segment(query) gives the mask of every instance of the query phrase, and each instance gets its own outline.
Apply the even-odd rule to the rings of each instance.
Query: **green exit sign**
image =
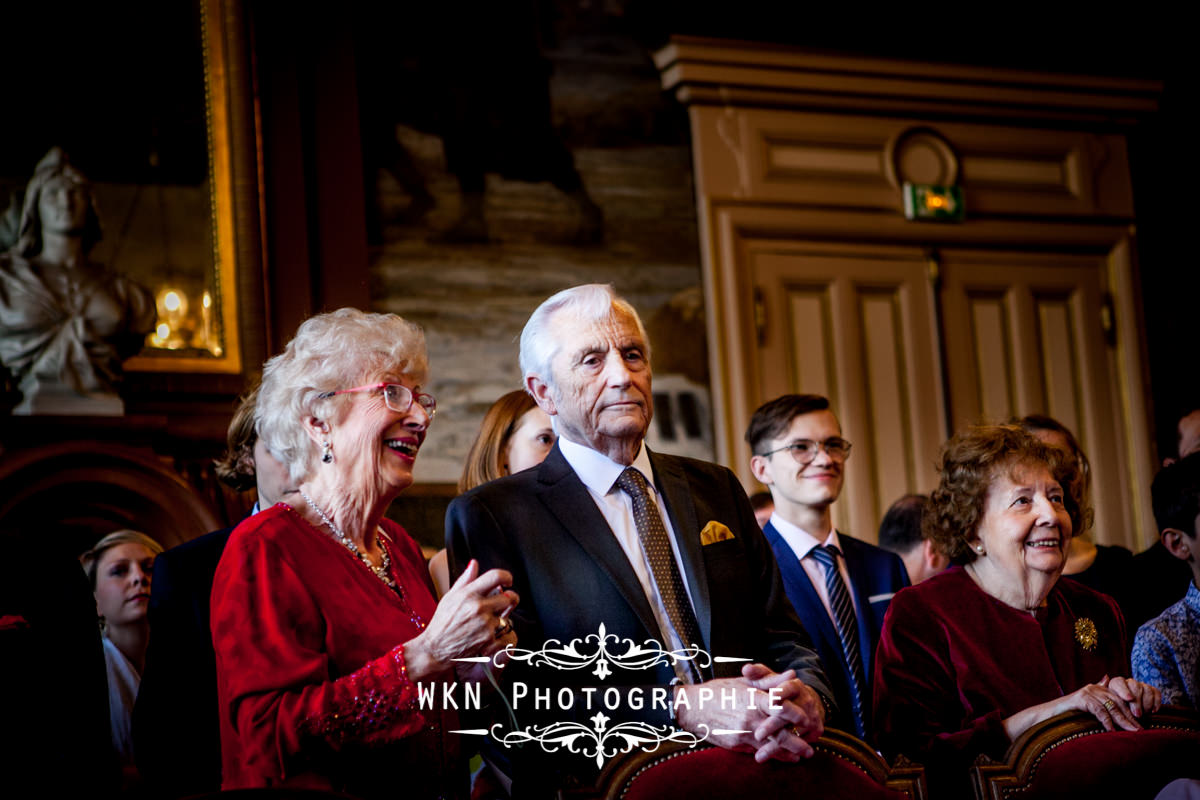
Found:
[[[965,217],[965,208],[961,189],[956,186],[945,186],[909,183],[905,182],[903,186],[904,210],[907,219],[949,222],[962,222]]]

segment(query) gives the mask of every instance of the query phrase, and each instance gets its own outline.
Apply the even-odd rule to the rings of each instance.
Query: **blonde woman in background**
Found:
[[[537,406],[530,395],[524,390],[514,390],[500,397],[486,412],[478,434],[469,451],[457,488],[459,494],[490,481],[540,464],[552,449],[556,438],[549,416]],[[429,566],[430,573],[440,596],[450,587],[446,550],[442,549],[431,558]]]
[[[119,530],[102,537],[92,549],[81,555],[80,560],[94,593],[103,636],[103,645],[107,674],[112,742],[126,773],[133,771],[133,752],[131,736],[131,717],[144,665],[149,636],[148,609],[153,561],[163,549],[159,543],[145,534],[131,530]]]

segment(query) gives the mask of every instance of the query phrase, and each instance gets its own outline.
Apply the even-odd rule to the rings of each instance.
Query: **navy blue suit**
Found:
[[[871,720],[871,681],[875,648],[878,642],[885,614],[893,593],[911,584],[902,561],[897,555],[839,532],[838,538],[850,577],[857,614],[859,640],[866,684],[863,688],[864,723],[869,731]],[[852,707],[849,670],[836,628],[810,579],[793,550],[769,522],[763,531],[775,554],[788,597],[815,645],[835,694],[839,712],[828,725],[853,734],[855,726],[849,711]]]

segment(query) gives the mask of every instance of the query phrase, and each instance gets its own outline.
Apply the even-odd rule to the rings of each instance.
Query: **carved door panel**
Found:
[[[750,244],[748,256],[757,293],[759,350],[756,393],[762,402],[788,392],[823,394],[829,398],[846,436],[856,446],[848,463],[842,499],[833,507],[837,527],[867,541],[876,541],[879,519],[892,501],[904,493],[927,490],[934,480],[933,463],[944,436],[944,410],[938,364],[933,293],[928,275],[929,260],[919,247],[853,246],[814,242],[760,243]]]
[[[1126,449],[1116,397],[1119,391],[1102,322],[1106,292],[1106,258],[1100,256],[1015,253],[951,250],[940,253],[948,383],[952,424],[956,427],[978,420],[1001,420],[1030,413],[1047,413],[1074,431],[1091,462],[1093,477],[1092,503],[1096,511],[1096,539],[1138,548],[1132,507],[1121,487],[1130,485]]]
[[[1050,414],[1076,432],[1092,463],[1097,541],[1137,547],[1137,508],[1120,488],[1129,485],[1128,448],[1117,401],[1119,385],[1101,321],[1107,289],[1107,256],[1002,252],[951,248],[936,253],[941,277],[940,316],[934,306],[930,251],[916,246],[877,246],[749,240],[744,251],[755,293],[758,346],[752,393],[758,403],[791,391],[828,395],[847,438],[856,444],[842,500],[834,506],[838,527],[874,542],[879,520],[891,501],[908,492],[927,492],[936,484],[935,464],[941,444],[955,428],[981,420],[997,421],[1034,412]]]

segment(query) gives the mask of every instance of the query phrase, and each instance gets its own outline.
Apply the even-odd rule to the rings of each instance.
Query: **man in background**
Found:
[[[1130,571],[1130,597],[1126,611],[1127,630],[1135,631],[1145,622],[1155,617],[1183,596],[1192,577],[1186,563],[1174,557],[1166,548],[1161,538],[1144,551],[1134,555]],[[1194,453],[1200,452],[1200,407],[1187,407],[1179,418],[1176,427],[1176,453],[1163,459],[1164,468]]]
[[[937,574],[949,566],[949,559],[935,548],[931,540],[922,535],[922,520],[927,496],[920,494],[909,494],[898,499],[888,509],[880,525],[878,542],[880,547],[897,554],[903,562],[911,584],[915,585]]]
[[[148,615],[151,632],[145,668],[134,710],[132,730],[136,763],[153,796],[174,798],[220,790],[221,762],[215,657],[211,639],[209,606],[215,570],[233,526],[183,543],[159,555],[155,561]],[[244,398],[232,418],[227,434],[227,452],[214,466],[219,479],[237,491],[258,490],[252,514],[273,505],[292,490],[286,469],[272,456],[253,426],[257,387]]]
[[[784,595],[779,572],[740,483],[729,470],[706,462],[649,452],[644,441],[653,413],[649,341],[634,309],[608,286],[588,285],[565,290],[544,301],[528,320],[521,337],[520,360],[527,390],[552,420],[559,439],[540,466],[481,485],[453,500],[447,512],[446,533],[453,577],[475,559],[482,569],[509,569],[521,602],[511,617],[523,650],[597,636],[601,629],[619,642],[655,640],[675,653],[695,646],[712,655],[738,657],[750,664],[665,659],[637,668],[605,663],[607,675],[586,670],[529,672],[522,664],[509,663],[507,679],[576,694],[605,685],[666,687],[675,701],[673,719],[665,709],[620,710],[658,728],[674,725],[724,747],[754,752],[757,759],[795,761],[812,755],[811,741],[821,734],[831,693],[810,642]],[[549,795],[573,778],[594,778],[595,760],[559,752],[546,757],[529,747],[505,753],[514,798]],[[703,691],[728,689],[753,699],[755,705],[733,709],[699,701]],[[769,710],[766,690],[772,687],[781,689],[781,704]]]
[[[774,511],[774,501],[769,491],[760,491],[750,495],[751,506],[754,510],[755,518],[761,528],[766,525]]]
[[[872,658],[887,607],[896,591],[910,584],[899,556],[835,530],[830,509],[842,491],[845,465],[852,444],[842,437],[840,425],[824,396],[788,393],[763,405],[752,415],[745,437],[752,451],[751,468],[757,480],[769,488],[776,509],[764,529],[780,567],[787,595],[814,641],[832,683],[841,715],[830,724],[864,737],[870,725]]]
[[[1160,688],[1163,703],[1200,709],[1200,451],[1167,466],[1155,477],[1152,487],[1154,514],[1160,531],[1161,543],[1170,555],[1189,568],[1191,579],[1181,599],[1158,616],[1140,627],[1135,636],[1132,657],[1134,679]]]

